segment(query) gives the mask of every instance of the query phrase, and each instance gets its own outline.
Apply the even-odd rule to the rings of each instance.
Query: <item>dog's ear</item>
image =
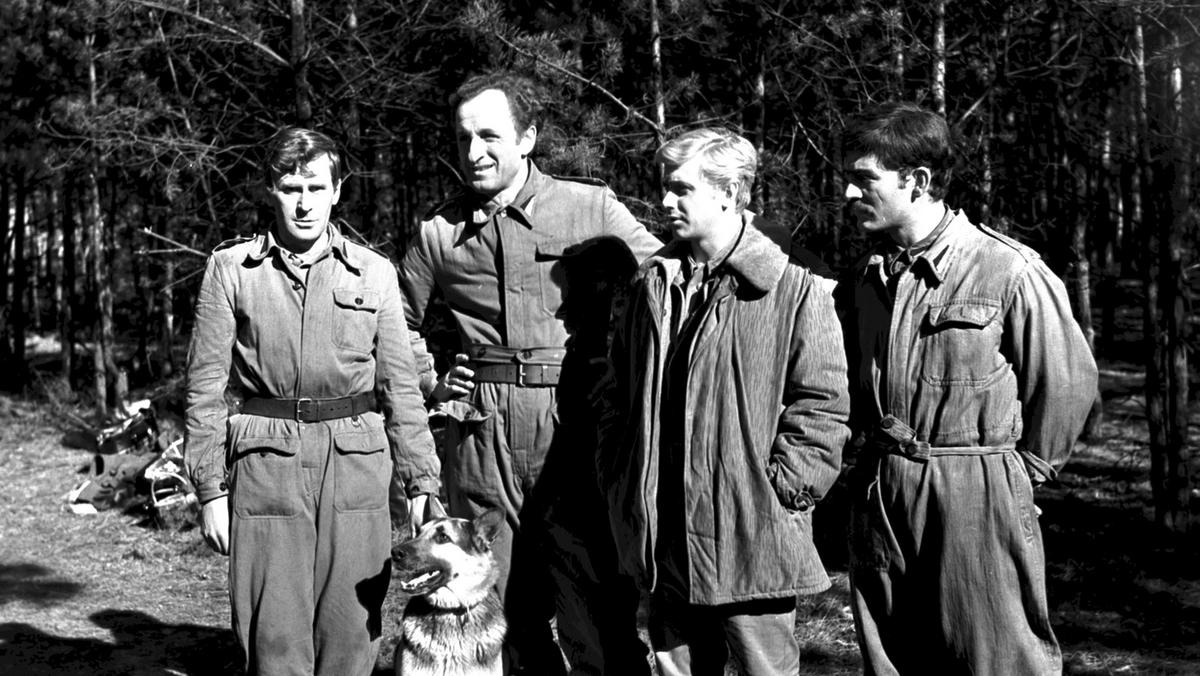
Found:
[[[431,493],[426,504],[426,520],[430,520],[438,518],[445,518],[447,514],[439,498]]]
[[[474,532],[473,542],[478,551],[488,551],[499,534],[500,529],[505,520],[505,512],[501,509],[492,509],[474,518],[472,524]]]

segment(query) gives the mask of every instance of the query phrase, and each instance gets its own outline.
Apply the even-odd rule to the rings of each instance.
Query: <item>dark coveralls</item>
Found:
[[[442,408],[453,417],[445,433],[445,478],[451,514],[471,517],[493,506],[505,509],[509,523],[495,545],[502,563],[511,644],[528,674],[562,674],[562,658],[551,639],[548,619],[557,612],[559,640],[574,673],[631,673],[646,672],[645,651],[636,637],[636,593],[628,582],[617,579],[610,533],[594,473],[594,442],[585,399],[597,379],[587,365],[605,354],[610,306],[591,289],[572,287],[582,269],[576,264],[586,251],[611,250],[610,265],[627,258],[626,273],[661,245],[604,186],[544,176],[531,162],[529,178],[512,203],[494,214],[484,211],[470,193],[440,204],[420,226],[400,268],[410,331],[418,333],[434,291],[442,293],[476,375],[476,388],[465,401],[450,402]],[[570,314],[599,317],[599,331],[584,328],[588,322],[569,322]],[[421,385],[427,394],[433,389],[434,377],[430,372]]]
[[[944,220],[907,266],[887,267],[897,253],[885,244],[860,263],[838,293],[844,303],[855,436],[847,455],[857,459],[851,475],[851,582],[856,626],[866,674],[1047,674],[1061,672],[1061,653],[1049,623],[1043,545],[1033,497],[1033,485],[1053,476],[1068,458],[1096,391],[1097,369],[1060,282],[1031,249],[949,210]]]
[[[437,493],[439,467],[420,394],[395,271],[385,257],[346,240],[330,225],[331,246],[309,266],[298,266],[269,234],[222,244],[210,257],[198,300],[188,362],[186,463],[202,503],[230,493],[230,583],[234,626],[250,674],[368,674],[373,670],[381,627],[380,609],[389,581],[390,524],[387,495],[394,461],[409,493]],[[300,410],[289,418],[277,417],[283,409]],[[227,400],[245,408],[231,413]]]

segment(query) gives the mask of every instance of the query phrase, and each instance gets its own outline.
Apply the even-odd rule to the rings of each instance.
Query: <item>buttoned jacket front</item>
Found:
[[[334,399],[374,391],[381,411],[326,422],[339,451],[349,453],[377,452],[390,447],[397,471],[411,494],[437,492],[439,467],[418,386],[395,269],[385,257],[345,239],[332,225],[330,250],[310,266],[307,275],[288,261],[286,254],[268,234],[222,244],[210,256],[198,299],[188,366],[186,462],[202,502],[224,494],[226,470],[240,452],[266,448],[289,456],[298,452],[304,422],[237,413],[238,400],[245,397]],[[380,487],[386,487],[387,477],[380,477]]]
[[[683,420],[684,510],[692,603],[710,605],[820,591],[830,584],[812,541],[811,507],[830,487],[839,473],[841,449],[849,434],[846,424],[849,403],[841,333],[827,285],[755,228],[747,226],[726,261],[716,269],[714,287],[700,308],[689,359]],[[598,473],[610,505],[613,526],[624,570],[652,588],[655,584],[654,556],[658,523],[656,496],[659,483],[660,445],[664,443],[660,407],[672,312],[670,288],[690,245],[676,242],[642,264],[612,350],[616,379],[603,398],[602,442],[597,457]]]
[[[564,347],[569,334],[561,316],[567,290],[562,258],[579,247],[603,240],[622,243],[639,262],[661,247],[661,242],[644,228],[605,186],[591,182],[560,179],[545,175],[531,162],[528,180],[511,204],[491,215],[475,210],[475,198],[465,193],[439,206],[420,226],[402,262],[400,282],[405,296],[409,330],[420,331],[433,292],[440,289],[454,318],[464,347],[475,344],[517,347]],[[422,386],[427,394],[434,387],[432,372],[426,371]]]

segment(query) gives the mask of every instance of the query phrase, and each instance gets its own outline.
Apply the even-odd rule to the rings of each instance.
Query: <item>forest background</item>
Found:
[[[352,235],[397,258],[422,214],[457,187],[446,95],[468,74],[503,65],[533,71],[550,94],[552,118],[541,131],[537,161],[550,173],[603,178],[643,220],[654,225],[658,185],[652,151],[671,132],[699,125],[729,126],[755,141],[762,161],[751,207],[792,228],[796,240],[841,269],[860,256],[866,244],[841,209],[840,137],[847,116],[876,101],[915,100],[948,116],[962,156],[950,189],[950,204],[1035,248],[1067,283],[1078,319],[1099,357],[1136,361],[1144,370],[1155,521],[1163,529],[1186,532],[1193,520],[1191,455],[1187,440],[1191,365],[1200,112],[1200,3],[1177,0],[905,1],[747,0],[446,0],[0,0],[0,385],[17,394],[79,397],[102,418],[117,409],[129,392],[177,380],[205,255],[221,240],[255,232],[271,222],[259,194],[258,143],[284,124],[313,125],[343,143],[351,169],[339,211]],[[1118,319],[1132,306],[1141,317],[1140,337],[1131,344]],[[53,354],[30,349],[44,339],[56,346]],[[1104,413],[1098,393],[1092,433]]]

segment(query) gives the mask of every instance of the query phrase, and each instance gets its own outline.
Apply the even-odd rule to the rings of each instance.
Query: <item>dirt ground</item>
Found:
[[[44,404],[0,397],[0,675],[140,675],[236,673],[237,653],[229,625],[225,559],[208,551],[194,529],[168,530],[153,527],[141,514],[110,511],[91,516],[74,515],[65,509],[64,495],[85,476],[92,454],[64,445],[64,428]],[[1196,537],[1169,539],[1155,535],[1149,498],[1147,430],[1139,394],[1142,376],[1131,369],[1107,368],[1102,373],[1107,415],[1100,441],[1080,445],[1057,485],[1038,489],[1047,550],[1049,590],[1055,626],[1070,674],[1200,674],[1200,549]],[[836,580],[832,591],[800,600],[798,633],[803,643],[804,674],[852,674],[861,670],[847,600],[844,548],[836,496],[819,508],[818,532],[826,561]],[[390,600],[378,673],[389,673],[398,600]]]

